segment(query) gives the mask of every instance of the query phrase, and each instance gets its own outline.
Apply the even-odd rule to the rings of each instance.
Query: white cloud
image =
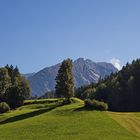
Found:
[[[121,70],[122,69],[121,62],[120,60],[116,58],[113,58],[109,61],[119,70]]]

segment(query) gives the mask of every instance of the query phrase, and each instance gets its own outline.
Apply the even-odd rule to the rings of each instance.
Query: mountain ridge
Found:
[[[113,64],[105,62],[94,62],[91,60],[90,59],[78,58],[77,60],[73,61],[73,72],[75,84],[75,87],[79,87],[85,85],[87,85],[91,83],[97,83],[99,79],[109,75],[113,72],[113,73],[118,71],[117,68],[114,67]],[[36,96],[34,95],[40,96],[44,94],[46,92],[52,90],[54,90],[55,86],[55,78],[60,67],[61,63],[58,63],[58,64],[48,67],[45,68],[36,73],[31,73],[27,75],[26,76],[26,77],[29,81],[31,89],[32,96]],[[32,76],[29,76],[30,75]]]

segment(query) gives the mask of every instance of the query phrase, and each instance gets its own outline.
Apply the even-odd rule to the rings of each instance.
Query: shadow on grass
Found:
[[[37,116],[50,111],[58,107],[63,106],[61,105],[57,105],[59,106],[54,106],[46,109],[42,109],[35,111],[23,114],[9,118],[0,122],[0,124],[5,124],[19,121],[27,119],[33,117]]]
[[[83,107],[78,108],[73,111],[96,111],[90,108],[87,108],[83,106]]]
[[[81,108],[77,108],[73,111],[85,111],[86,110],[85,107],[79,107]]]

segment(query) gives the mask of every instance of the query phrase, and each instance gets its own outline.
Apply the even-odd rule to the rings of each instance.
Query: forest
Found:
[[[76,97],[77,97],[84,100],[87,99],[95,99],[99,101],[102,101],[108,104],[110,112],[111,111],[120,111],[124,112],[131,111],[140,111],[140,59],[139,59],[132,61],[132,64],[127,63],[119,72],[113,73],[109,76],[104,79],[102,79],[96,84],[89,84],[91,85],[81,87],[76,90]]]

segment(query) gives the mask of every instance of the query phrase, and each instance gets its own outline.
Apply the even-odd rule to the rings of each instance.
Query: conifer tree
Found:
[[[55,86],[56,91],[56,95],[59,97],[65,97],[68,104],[69,102],[70,104],[70,96],[71,98],[74,94],[74,82],[72,70],[72,60],[68,59],[67,59],[63,61],[58,72],[58,75],[56,77],[56,88]]]

